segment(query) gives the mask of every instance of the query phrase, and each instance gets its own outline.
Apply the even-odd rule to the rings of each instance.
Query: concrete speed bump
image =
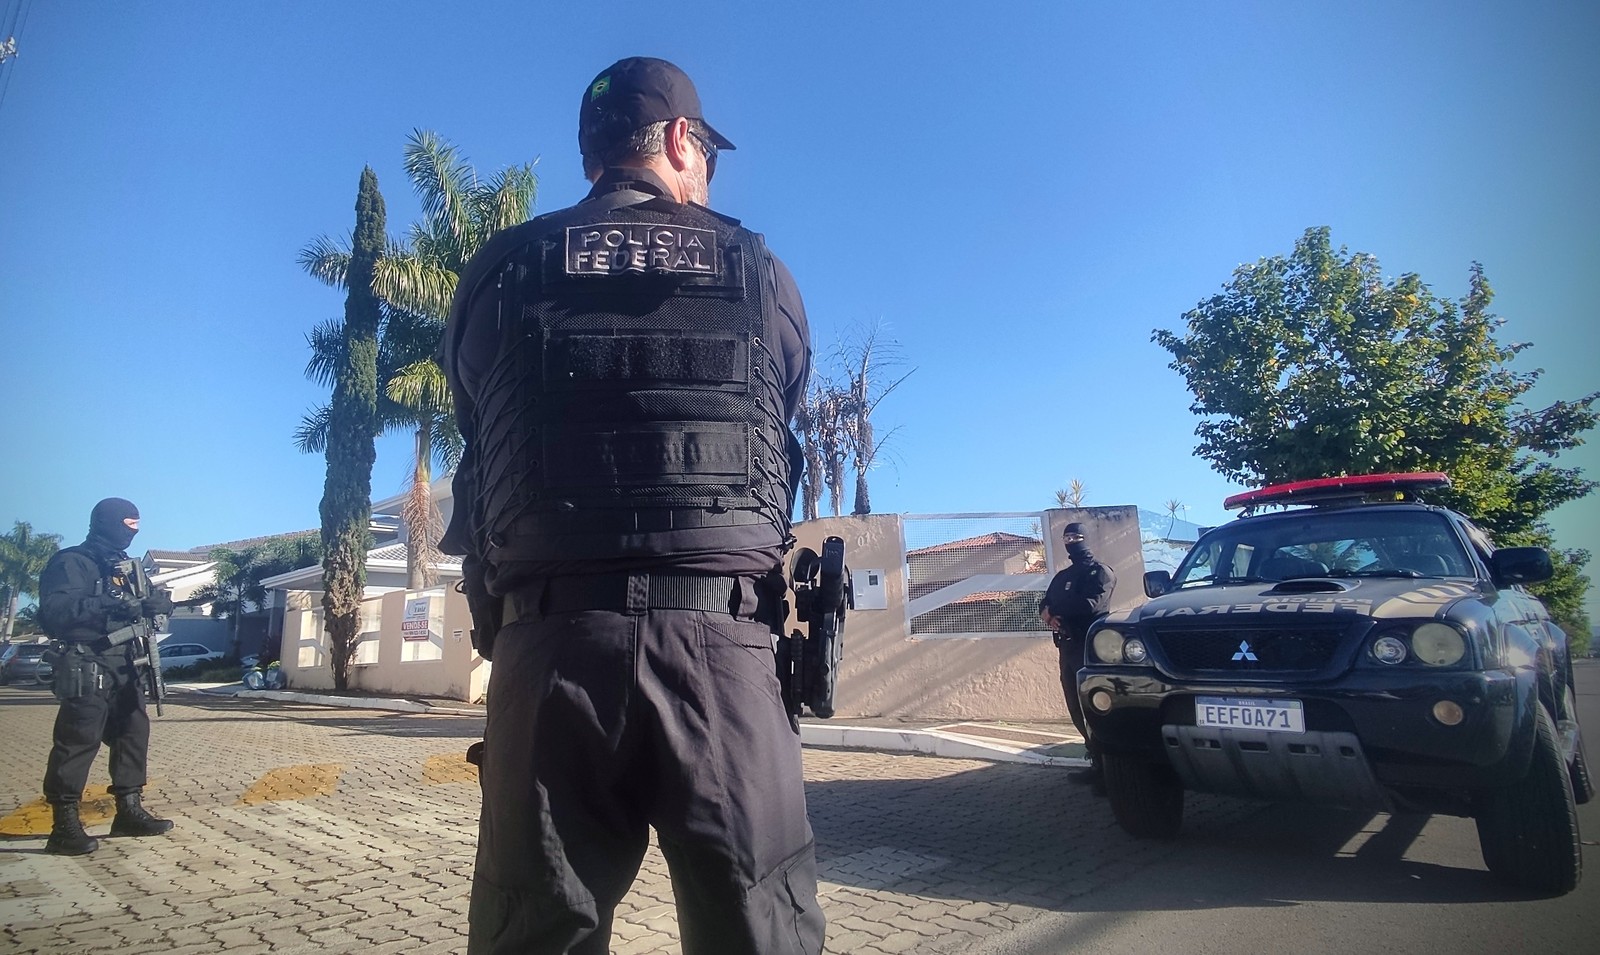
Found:
[[[237,804],[244,805],[303,799],[329,794],[335,791],[342,768],[341,764],[308,764],[271,769],[251,785],[239,799]]]
[[[53,826],[53,814],[50,806],[42,797],[20,807],[0,820],[0,835],[21,836],[41,836],[50,834]],[[115,800],[109,795],[81,799],[79,808],[80,820],[86,827],[109,822],[115,814]]]

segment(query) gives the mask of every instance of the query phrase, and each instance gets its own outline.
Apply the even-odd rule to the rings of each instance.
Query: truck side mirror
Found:
[[[1149,571],[1144,574],[1143,582],[1146,595],[1151,598],[1159,597],[1166,593],[1171,583],[1171,574],[1165,570]]]
[[[1491,573],[1496,584],[1502,586],[1536,582],[1549,579],[1554,573],[1547,549],[1540,547],[1511,547],[1496,550],[1491,557]]]

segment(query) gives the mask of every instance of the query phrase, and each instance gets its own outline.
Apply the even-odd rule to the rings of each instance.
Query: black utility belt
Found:
[[[759,578],[637,573],[542,578],[523,585],[503,598],[501,626],[508,626],[520,619],[586,611],[607,611],[639,615],[651,610],[685,610],[727,614],[765,619],[767,608],[776,606],[776,601],[764,593]]]

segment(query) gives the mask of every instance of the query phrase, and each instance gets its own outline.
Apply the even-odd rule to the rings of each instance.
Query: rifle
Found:
[[[163,715],[162,703],[168,695],[161,668],[159,645],[155,635],[167,627],[167,615],[157,615],[153,618],[141,617],[107,635],[106,639],[110,649],[133,641],[136,654],[133,665],[144,670],[145,689],[154,703],[158,717]],[[141,600],[153,595],[154,589],[140,562],[130,558],[116,563],[109,578],[110,592],[113,596],[134,598]],[[203,597],[174,602],[175,607],[194,606],[207,602]]]
[[[835,536],[826,538],[820,555],[808,548],[802,548],[797,554],[793,571],[796,617],[809,625],[807,634],[795,629],[789,637],[779,637],[776,656],[783,701],[791,716],[798,718],[807,706],[816,717],[829,718],[835,714],[834,699],[839,666],[842,659],[844,621],[847,609],[853,609],[853,590],[845,560],[845,544],[842,538]]]

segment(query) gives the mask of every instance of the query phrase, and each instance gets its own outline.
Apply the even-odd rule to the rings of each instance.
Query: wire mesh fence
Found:
[[[1047,523],[1043,512],[907,515],[904,520],[912,637],[1043,636],[1047,633],[1039,618],[1038,602],[1052,575],[1042,532]]]

